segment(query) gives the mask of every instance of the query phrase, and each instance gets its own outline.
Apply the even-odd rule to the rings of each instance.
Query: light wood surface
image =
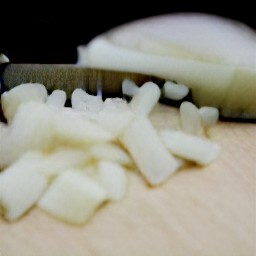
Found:
[[[153,189],[146,186],[141,176],[135,173],[128,173],[129,184],[126,196],[122,201],[106,204],[83,226],[73,226],[58,221],[37,209],[32,210],[20,220],[14,223],[8,223],[0,219],[0,256],[7,256],[164,256],[256,256],[256,124],[220,122],[209,131],[212,140],[218,142],[222,148],[222,152],[217,160],[205,168],[192,165],[174,174],[164,185]],[[152,119],[155,125],[160,128],[177,126],[177,110],[169,107],[159,105],[154,111]]]

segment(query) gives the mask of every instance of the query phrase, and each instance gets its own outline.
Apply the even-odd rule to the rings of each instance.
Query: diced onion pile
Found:
[[[73,107],[65,107],[66,95],[64,91],[55,90],[49,96],[45,87],[40,84],[22,84],[3,94],[1,98],[2,109],[8,124],[0,123],[0,202],[4,218],[10,221],[17,220],[34,206],[38,206],[46,212],[63,221],[74,224],[84,224],[105,201],[120,200],[125,196],[127,182],[126,170],[139,170],[148,185],[157,186],[165,182],[174,173],[183,166],[180,158],[202,165],[208,165],[219,155],[220,147],[205,137],[203,132],[218,121],[218,111],[213,108],[205,107],[198,109],[190,102],[182,102],[180,109],[181,131],[176,131],[169,129],[161,131],[156,130],[149,119],[149,115],[158,102],[161,94],[159,87],[154,82],[148,82],[139,87],[130,80],[124,80],[122,87],[123,93],[132,97],[130,102],[120,98],[109,98],[103,101],[100,96],[91,96],[81,89],[74,90],[71,100]],[[179,86],[168,81],[164,87],[167,97],[180,100],[187,95],[188,91],[185,86]]]

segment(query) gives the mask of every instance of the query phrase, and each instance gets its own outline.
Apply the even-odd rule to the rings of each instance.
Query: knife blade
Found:
[[[7,64],[2,64],[1,80],[2,90],[8,90],[22,83],[39,83],[44,84],[48,91],[52,91],[55,89],[63,89],[69,98],[74,88],[81,88],[92,94],[96,94],[99,87],[102,89],[102,94],[106,96],[113,95],[120,95],[122,91],[121,84],[124,79],[132,79],[136,84],[140,85],[147,81],[152,81],[160,83],[164,80],[152,76],[135,73],[89,68],[78,66],[74,64],[17,64],[9,63]]]

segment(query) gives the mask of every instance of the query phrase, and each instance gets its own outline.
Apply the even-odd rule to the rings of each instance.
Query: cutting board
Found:
[[[101,207],[93,217],[84,226],[74,226],[60,222],[35,207],[31,211],[17,222],[8,223],[1,218],[0,223],[0,256],[7,256],[165,256],[256,256],[256,124],[220,122],[208,131],[210,138],[221,145],[222,150],[218,159],[208,166],[203,168],[192,164],[185,167],[169,178],[163,185],[156,188],[148,187],[140,175],[134,172],[128,172],[128,186],[125,198],[121,201],[108,203]],[[154,110],[151,118],[156,128],[175,128],[178,124],[178,109],[159,104]]]

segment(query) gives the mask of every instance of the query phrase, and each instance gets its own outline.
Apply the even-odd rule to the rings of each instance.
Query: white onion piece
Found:
[[[59,147],[54,151],[49,154],[44,155],[44,158],[42,162],[41,160],[41,165],[40,172],[44,174],[46,177],[50,178],[54,178],[62,173],[68,169],[79,168],[87,164],[89,159],[88,154],[83,150],[78,148],[66,147]]]
[[[133,112],[137,114],[137,115],[148,116],[149,114],[152,110],[159,100],[160,96],[161,93],[159,88],[158,85],[152,82],[147,82],[141,86],[138,91],[134,96],[129,104]]]
[[[118,98],[109,98],[104,101],[103,108],[98,114],[96,117],[95,122],[97,123],[108,131],[116,137],[118,137],[132,120],[134,116],[134,114],[130,109],[126,101],[122,99]]]
[[[85,100],[86,102],[86,92],[82,89],[79,88],[75,89],[72,93],[71,98],[71,102],[72,108],[77,109],[80,103],[84,102]]]
[[[107,198],[113,200],[119,200],[123,198],[125,194],[126,190],[126,173],[124,168],[120,165],[118,163],[106,161],[100,161],[98,164],[98,170],[96,180],[99,184],[107,193]]]
[[[0,175],[0,205],[5,209],[4,214],[5,218],[12,221],[17,219],[20,217],[34,205],[43,193],[46,188],[48,184],[47,178],[42,174],[38,172],[39,164],[37,157],[30,154],[30,156],[26,155],[22,156],[18,161],[14,163],[9,167],[4,170]]]
[[[161,132],[160,131],[160,135],[164,144],[165,144],[168,150],[175,155],[176,155],[185,159],[193,161],[201,165],[209,165],[212,161],[216,159],[220,152],[220,148],[218,144],[206,139],[201,138],[184,133],[180,131],[165,130]]]
[[[98,161],[102,160],[107,161],[109,161],[117,163],[121,165],[132,166],[133,164],[133,162],[130,156],[130,155],[119,146],[113,144],[107,143],[103,143],[99,144],[96,144],[91,147],[90,151],[89,151],[91,156]]]
[[[31,150],[40,150],[46,152],[52,147],[52,142],[55,134],[53,113],[52,113],[51,109],[44,104],[37,102],[29,102],[21,105],[18,109],[11,124],[5,128],[1,128],[0,133],[0,168],[6,167],[18,159],[25,152]]]
[[[186,14],[174,14],[158,16],[140,20],[121,26],[95,38],[87,45],[78,47],[78,64],[90,67],[123,71],[127,71],[151,75],[185,84],[191,89],[193,99],[198,106],[213,106],[219,108],[222,115],[233,117],[256,118],[256,88],[255,84],[256,76],[256,35],[254,31],[245,25],[238,22],[215,16],[196,13]]]
[[[101,96],[97,96],[91,95],[87,93],[82,89],[75,89],[72,94],[71,99],[72,108],[77,110],[90,112],[91,113],[96,113],[103,109],[103,101]]]
[[[39,199],[38,206],[48,213],[64,221],[75,224],[82,224],[88,220],[96,210],[106,199],[106,193],[98,184],[88,177],[77,170],[70,170],[63,173],[57,177],[40,200]]]
[[[103,142],[111,141],[113,139],[113,135],[102,127],[85,116],[81,116],[81,114],[71,109],[63,109],[58,112],[55,116],[54,121],[54,127],[56,134],[57,138],[61,141],[65,143],[79,145],[98,142],[104,143]]]
[[[201,116],[202,123],[204,127],[208,127],[212,126],[216,124],[219,118],[219,113],[218,109],[213,107],[209,107],[205,106],[206,107],[201,107],[199,110],[199,112]]]
[[[188,87],[182,84],[177,84],[173,82],[169,81],[166,81],[163,87],[163,91],[164,97],[170,99],[175,100],[179,100],[183,99],[187,95],[189,91]]]
[[[161,140],[158,134],[154,128],[151,122],[145,117],[140,116],[136,118],[128,125],[120,139],[122,143],[127,149],[131,155],[137,166],[141,172],[148,182],[150,184],[154,186],[162,183],[172,174],[179,168],[179,165],[175,158],[168,152]]]
[[[15,87],[8,91],[4,92],[1,96],[1,101],[3,112],[5,117],[9,123],[11,122],[19,106],[27,102],[32,102],[30,101],[43,103],[46,101],[47,97],[47,91],[44,85],[37,83],[26,83]]]
[[[122,83],[122,94],[128,96],[132,97],[137,93],[139,89],[137,85],[131,80],[129,79],[124,79]]]
[[[8,63],[9,62],[9,58],[5,55],[1,53],[0,54],[0,64],[3,63]]]
[[[199,110],[194,104],[190,102],[184,101],[180,106],[180,113],[181,127],[184,132],[195,135],[201,135],[203,131],[202,127],[202,123],[201,116],[199,112]]]
[[[58,108],[64,107],[66,100],[66,92],[62,90],[54,90],[47,98],[46,103],[51,106]]]

